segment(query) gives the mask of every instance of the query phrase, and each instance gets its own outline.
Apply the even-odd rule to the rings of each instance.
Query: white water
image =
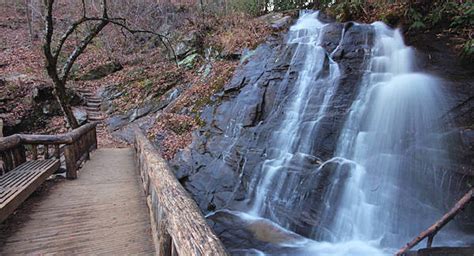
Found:
[[[382,255],[391,253],[435,221],[442,214],[438,207],[441,203],[436,199],[438,191],[433,181],[436,170],[435,164],[447,155],[437,135],[442,128],[439,119],[444,112],[443,96],[438,80],[428,75],[414,72],[413,50],[405,45],[400,32],[389,28],[382,23],[374,23],[375,37],[368,69],[359,87],[359,92],[340,136],[335,158],[329,161],[351,163],[348,178],[336,177],[335,187],[327,199],[328,210],[325,219],[329,234],[324,236],[325,242],[304,239],[295,247],[305,247],[297,254],[310,255]],[[323,38],[325,25],[317,20],[317,13],[304,14],[290,30],[288,44],[298,44],[291,64],[304,55],[304,69],[298,76],[294,91],[288,98],[289,104],[279,130],[275,131],[272,138],[275,154],[264,162],[259,174],[254,181],[253,204],[248,213],[251,218],[258,218],[270,209],[273,202],[289,201],[293,187],[283,184],[292,184],[290,175],[286,174],[284,167],[298,155],[310,154],[310,131],[318,130],[318,123],[326,113],[328,103],[336,91],[341,73],[337,65],[320,45]],[[308,101],[316,99],[308,97],[315,88],[321,92],[316,97],[322,105],[311,121],[303,119]],[[327,77],[319,78],[326,57],[330,62],[330,71]],[[337,193],[342,193],[340,201],[332,201]],[[456,242],[445,239],[448,243]]]
[[[318,12],[304,14],[290,30],[287,45],[297,45],[290,66],[297,62],[301,62],[300,58],[304,58],[302,63],[303,68],[298,77],[292,92],[287,98],[288,107],[283,110],[285,114],[279,129],[273,133],[271,140],[274,145],[273,149],[276,155],[264,162],[257,180],[253,206],[249,213],[258,216],[274,201],[284,201],[289,202],[288,197],[291,197],[292,189],[283,185],[285,179],[292,179],[287,174],[285,167],[293,159],[307,156],[311,150],[309,140],[311,140],[310,135],[317,131],[320,120],[324,116],[330,101],[336,91],[340,74],[339,68],[321,45],[324,34],[325,25],[317,19]],[[311,120],[307,120],[303,114],[308,113],[307,107],[310,101],[319,102],[320,106],[318,111]],[[327,60],[329,64],[329,71],[327,76],[322,75]],[[274,181],[278,182],[276,186],[271,186]]]
[[[379,241],[379,246],[397,248],[435,221],[441,214],[433,200],[437,196],[432,194],[437,192],[432,181],[436,171],[433,166],[444,156],[441,143],[433,135],[440,131],[441,127],[439,120],[444,111],[443,96],[436,79],[428,75],[413,72],[413,50],[404,45],[400,31],[390,29],[382,23],[374,23],[375,33],[375,42],[368,71],[361,85],[359,94],[351,109],[351,112],[341,135],[336,156],[347,159],[355,163],[350,170],[350,175],[343,188],[343,195],[330,227],[333,241]]]

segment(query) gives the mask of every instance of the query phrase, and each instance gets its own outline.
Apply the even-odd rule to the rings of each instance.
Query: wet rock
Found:
[[[204,213],[225,208],[244,211],[251,207],[254,196],[252,177],[260,172],[265,161],[276,159],[286,152],[279,152],[273,144],[273,132],[277,131],[287,111],[284,107],[303,67],[303,53],[295,52],[295,45],[284,45],[284,35],[272,37],[243,60],[231,80],[217,96],[213,106],[206,108],[201,116],[206,125],[196,132],[191,146],[178,154],[171,162],[178,177],[184,186],[195,199]],[[272,201],[272,210],[262,214],[301,235],[330,240],[331,235],[327,228],[331,223],[322,223],[326,213],[330,217],[336,208],[343,188],[340,184],[351,175],[350,163],[333,159],[341,130],[358,91],[357,86],[367,68],[367,60],[371,50],[374,32],[370,25],[365,25],[330,23],[325,26],[323,40],[321,45],[327,52],[321,76],[327,76],[329,68],[329,55],[338,63],[341,74],[339,84],[327,105],[326,115],[319,120],[317,134],[312,130],[305,131],[306,137],[301,139],[310,140],[310,149],[304,154],[297,152],[291,157],[296,160],[282,163],[285,178],[270,184],[271,188],[288,187],[287,180],[300,185],[293,191],[279,190],[279,196],[285,199]],[[465,163],[462,168],[472,168],[472,100],[467,88],[471,88],[472,81],[467,81],[473,75],[467,75],[460,80],[469,84],[463,86],[465,95],[454,100],[452,113],[463,127],[444,136],[459,147],[455,150]],[[230,236],[224,240],[233,240],[234,245],[250,243],[243,239],[251,235],[239,229],[236,234],[229,235],[234,231],[220,229],[217,224],[216,230]],[[321,108],[322,103],[309,101],[306,107],[309,111],[300,118],[310,121]],[[456,184],[464,186],[469,183],[465,176],[459,176],[439,185],[445,188]],[[455,202],[454,195],[446,196],[445,205]],[[443,170],[458,168],[447,164],[436,169]],[[313,90],[308,97],[315,96],[321,91]],[[432,175],[444,175],[442,171]],[[467,223],[472,216],[465,217]],[[340,191],[330,191],[331,187]],[[316,81],[312,86],[318,88]],[[425,182],[433,182],[427,178]],[[296,145],[302,144],[296,141]]]
[[[461,255],[459,256],[466,255],[474,255],[474,247],[432,247],[434,248],[429,248],[419,249],[416,254],[413,255],[418,256],[437,256],[456,255]]]
[[[121,64],[116,62],[112,62],[110,63],[104,64],[97,67],[89,71],[83,75],[78,78],[78,80],[84,80],[82,81],[93,80],[97,80],[105,77],[109,75],[122,69],[124,69],[123,68]]]
[[[304,241],[304,238],[290,231],[286,230],[275,224],[265,219],[255,218],[248,216],[244,213],[227,211],[223,211],[214,213],[208,217],[208,222],[222,241],[231,252],[237,254],[242,253],[246,255],[254,250],[265,251],[270,253],[281,254],[289,251],[289,248],[285,248],[285,244],[290,244],[293,242],[299,242]]]
[[[264,159],[269,159],[282,152],[277,152],[272,149],[272,131],[277,130],[285,112],[280,107],[287,98],[287,93],[294,84],[303,66],[293,56],[295,52],[294,45],[285,46],[284,36],[271,38],[249,55],[216,100],[217,104],[204,110],[201,116],[207,125],[197,132],[190,148],[178,154],[172,163],[179,177],[187,177],[184,186],[194,197],[203,212],[224,208],[237,209],[248,207],[253,173],[260,171]],[[302,184],[288,201],[294,205],[305,205],[300,209],[295,209],[284,204],[275,205],[273,213],[268,213],[285,225],[300,234],[309,235],[319,223],[325,190],[333,174],[328,167],[318,170],[320,164],[333,156],[339,133],[357,90],[355,85],[362,75],[365,69],[364,57],[369,49],[365,42],[369,41],[372,32],[369,26],[349,26],[342,41],[341,36],[344,24],[330,24],[325,31],[324,43],[329,53],[338,48],[345,53],[338,56],[338,62],[343,73],[340,84],[334,97],[329,104],[328,115],[320,121],[320,133],[316,136],[307,136],[313,140],[311,155],[299,154],[294,157],[300,161],[289,161],[285,166],[294,181]],[[307,113],[317,113],[322,105],[318,102],[312,102],[306,107],[313,109]],[[282,186],[286,184],[275,184],[271,187]],[[335,167],[334,172],[344,170]],[[312,116],[302,117],[311,120]],[[322,185],[315,188],[314,184]]]
[[[272,21],[271,27],[272,29],[277,31],[282,30],[288,28],[292,21],[292,17],[288,16],[286,16],[284,17],[279,19],[273,22]]]

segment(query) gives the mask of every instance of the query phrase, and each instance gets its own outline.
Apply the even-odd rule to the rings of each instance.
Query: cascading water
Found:
[[[435,201],[432,195],[436,194],[435,163],[447,156],[435,134],[442,128],[439,121],[444,112],[443,95],[436,79],[428,75],[413,72],[413,50],[405,45],[399,31],[390,29],[382,23],[373,23],[375,35],[371,58],[368,63],[368,69],[360,86],[359,92],[340,136],[340,141],[333,161],[351,165],[347,180],[337,184],[338,188],[333,189],[327,200],[335,199],[339,192],[343,197],[337,202],[326,202],[336,208],[336,215],[330,217],[328,228],[330,235],[326,238],[333,243],[328,250],[322,249],[320,243],[313,242],[306,252],[344,254],[349,252],[340,249],[352,243],[352,254],[359,248],[359,253],[383,253],[371,247],[396,248],[435,221],[441,214],[437,207],[441,203]],[[324,25],[316,19],[317,13],[302,16],[290,30],[288,44],[298,44],[294,58],[304,56],[304,68],[295,84],[295,93],[289,96],[289,107],[283,109],[286,113],[279,130],[272,137],[277,153],[263,163],[259,180],[256,185],[255,198],[250,214],[262,215],[266,207],[270,212],[273,201],[288,201],[295,186],[288,172],[288,164],[299,154],[309,154],[310,138],[304,137],[312,130],[317,129],[318,120],[325,115],[326,105],[336,89],[340,74],[337,64],[330,58],[330,71],[327,77],[320,77],[327,54],[320,44],[323,37]],[[309,99],[322,101],[322,106],[310,121],[303,119]],[[321,91],[317,98],[309,98],[309,89]]]
[[[440,167],[449,162],[449,151],[442,143],[443,124],[440,118],[448,111],[443,101],[446,97],[437,79],[429,75],[415,72],[413,49],[405,45],[400,31],[391,29],[379,22],[368,25],[352,23],[336,27],[318,20],[318,12],[305,12],[289,30],[286,45],[275,54],[275,64],[282,57],[285,65],[271,67],[283,71],[272,85],[274,101],[257,103],[260,97],[265,97],[271,76],[259,83],[260,76],[239,92],[234,104],[227,102],[218,112],[234,113],[227,122],[216,120],[212,128],[223,134],[218,148],[207,137],[202,147],[223,149],[205,169],[214,176],[214,170],[225,170],[231,166],[239,172],[239,185],[231,186],[234,196],[242,189],[246,194],[225,201],[224,206],[207,215],[211,220],[224,223],[225,231],[245,230],[265,244],[238,242],[234,252],[238,254],[263,254],[258,248],[268,254],[303,255],[381,255],[390,254],[427,227],[442,215],[445,204],[442,200],[444,170]],[[466,241],[455,228],[449,226],[435,238],[435,245],[458,245]],[[328,136],[327,131],[334,127],[335,133],[331,152],[324,156],[329,160],[322,162],[317,147],[325,146],[314,142],[320,136]],[[254,122],[257,108],[268,108],[266,117]],[[357,78],[348,82],[348,72],[358,73]],[[191,190],[206,186],[196,182]],[[350,66],[357,57],[359,68]],[[268,127],[275,128],[268,132],[261,132]],[[237,231],[236,238],[246,237]],[[345,44],[362,44],[359,48]],[[245,83],[245,78],[238,83],[238,87]],[[220,194],[209,191],[212,196]],[[336,121],[336,126],[327,125]],[[231,165],[237,161],[237,168]]]
[[[382,23],[374,23],[375,35],[375,43],[367,72],[361,84],[359,94],[352,107],[350,115],[342,132],[336,154],[337,158],[351,162],[349,177],[342,188],[333,190],[333,193],[342,193],[342,198],[338,204],[337,214],[330,219],[331,240],[340,242],[353,240],[368,241],[376,241],[380,246],[396,248],[427,227],[442,215],[438,209],[441,203],[434,198],[441,198],[436,188],[436,164],[447,159],[438,135],[442,129],[440,118],[446,110],[443,100],[443,95],[437,80],[430,76],[413,72],[413,50],[404,45],[400,31],[390,29]]]
[[[272,134],[270,149],[271,153],[254,180],[258,182],[255,187],[254,195],[255,199],[250,213],[254,215],[261,215],[266,208],[271,211],[272,202],[277,201],[291,202],[292,189],[295,185],[289,170],[292,161],[297,161],[310,156],[311,136],[317,135],[318,123],[325,114],[330,100],[337,88],[340,73],[338,65],[333,61],[331,57],[321,45],[324,34],[324,24],[317,19],[318,12],[303,14],[296,24],[291,27],[287,43],[289,46],[296,45],[296,47],[290,66],[297,62],[301,62],[300,58],[304,58],[302,62],[303,68],[296,81],[291,93],[286,100],[288,104],[281,109],[285,113],[279,129]],[[314,114],[308,107],[310,101],[319,103],[319,110]],[[276,185],[272,183],[275,179]]]

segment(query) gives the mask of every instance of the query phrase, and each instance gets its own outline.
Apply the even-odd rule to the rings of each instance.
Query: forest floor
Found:
[[[161,99],[166,92],[176,88],[184,88],[183,92],[156,117],[151,117],[153,123],[147,132],[151,139],[160,138],[159,144],[165,158],[170,159],[180,149],[188,145],[192,139],[192,132],[200,126],[199,114],[214,93],[218,92],[231,77],[240,60],[234,56],[242,53],[243,49],[253,49],[274,31],[269,28],[269,24],[257,18],[252,18],[239,14],[217,17],[212,15],[185,19],[186,24],[172,32],[177,35],[174,44],[179,49],[180,40],[188,40],[189,34],[194,38],[189,52],[178,58],[182,62],[179,67],[164,52],[163,47],[144,45],[125,43],[132,40],[115,35],[118,39],[113,38],[121,49],[114,52],[107,45],[113,31],[107,31],[86,49],[74,66],[72,77],[66,86],[73,90],[84,88],[99,94],[106,88],[111,88],[122,95],[111,100],[112,108],[107,110],[107,117],[123,114],[147,105],[149,99]],[[50,109],[55,100],[49,96],[47,104],[35,102],[44,87],[51,87],[51,82],[45,71],[42,51],[41,24],[33,24],[33,34],[30,35],[25,9],[17,6],[0,5],[0,116],[6,126],[15,127],[12,133],[17,132],[44,134],[53,134],[67,132],[66,122],[58,108]],[[88,72],[106,64],[118,62],[123,68],[102,78],[86,81],[79,78]],[[111,135],[110,130],[105,127],[98,130],[100,147],[123,147],[127,144]],[[72,20],[64,8],[56,13],[58,20]],[[73,38],[70,50],[72,45],[78,42],[78,38]],[[212,49],[216,49],[216,53],[211,53]]]
[[[212,95],[221,90],[224,85],[232,76],[235,69],[239,64],[244,49],[251,50],[276,31],[272,30],[268,20],[246,16],[238,13],[223,16],[209,15],[198,15],[190,9],[179,9],[180,16],[176,18],[169,29],[174,36],[173,43],[181,65],[177,66],[155,39],[148,37],[123,37],[119,31],[111,29],[107,30],[91,44],[74,65],[72,76],[67,86],[73,90],[84,88],[100,94],[106,89],[120,95],[110,100],[109,105],[104,113],[109,117],[124,115],[129,117],[133,111],[139,112],[152,104],[165,101],[173,90],[183,91],[157,115],[154,111],[148,114],[151,124],[147,129],[150,139],[157,143],[165,158],[171,159],[177,151],[188,145],[192,139],[192,132],[202,125],[200,114]],[[0,117],[6,126],[13,127],[7,134],[17,132],[48,134],[61,133],[67,131],[65,120],[55,104],[52,95],[46,96],[46,102],[37,102],[45,88],[51,87],[51,82],[44,69],[43,54],[41,48],[42,36],[41,22],[33,22],[32,32],[30,35],[25,8],[20,4],[0,4]],[[85,80],[79,79],[85,74],[104,65],[118,62],[122,69],[99,79]],[[98,132],[100,146],[117,147],[125,146],[124,142],[111,135],[110,130],[103,127]],[[67,24],[74,20],[74,16],[68,10],[68,1],[62,1],[55,13],[57,19]],[[66,47],[70,52],[81,36],[74,36],[72,42]],[[410,35],[411,41],[416,44],[416,36]],[[459,46],[459,43],[450,43],[446,45]],[[457,37],[449,36],[450,41]]]

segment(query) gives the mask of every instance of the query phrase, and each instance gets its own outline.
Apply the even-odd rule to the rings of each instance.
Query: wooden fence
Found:
[[[82,161],[89,159],[89,152],[97,148],[97,144],[96,129],[97,123],[93,122],[82,126],[66,134],[52,135],[34,135],[16,134],[8,137],[0,138],[0,175],[11,170],[28,160],[36,160],[39,158],[46,159],[55,158],[60,159],[63,152],[66,165],[66,177],[70,179],[77,179],[77,171]]]
[[[157,255],[177,255],[181,256],[192,255],[228,255],[223,245],[214,233],[207,223],[198,206],[177,180],[174,174],[153,146],[140,130],[136,127],[135,131],[136,135],[135,144],[138,165],[144,188],[146,194],[152,222],[154,237],[156,238],[157,250]]]

